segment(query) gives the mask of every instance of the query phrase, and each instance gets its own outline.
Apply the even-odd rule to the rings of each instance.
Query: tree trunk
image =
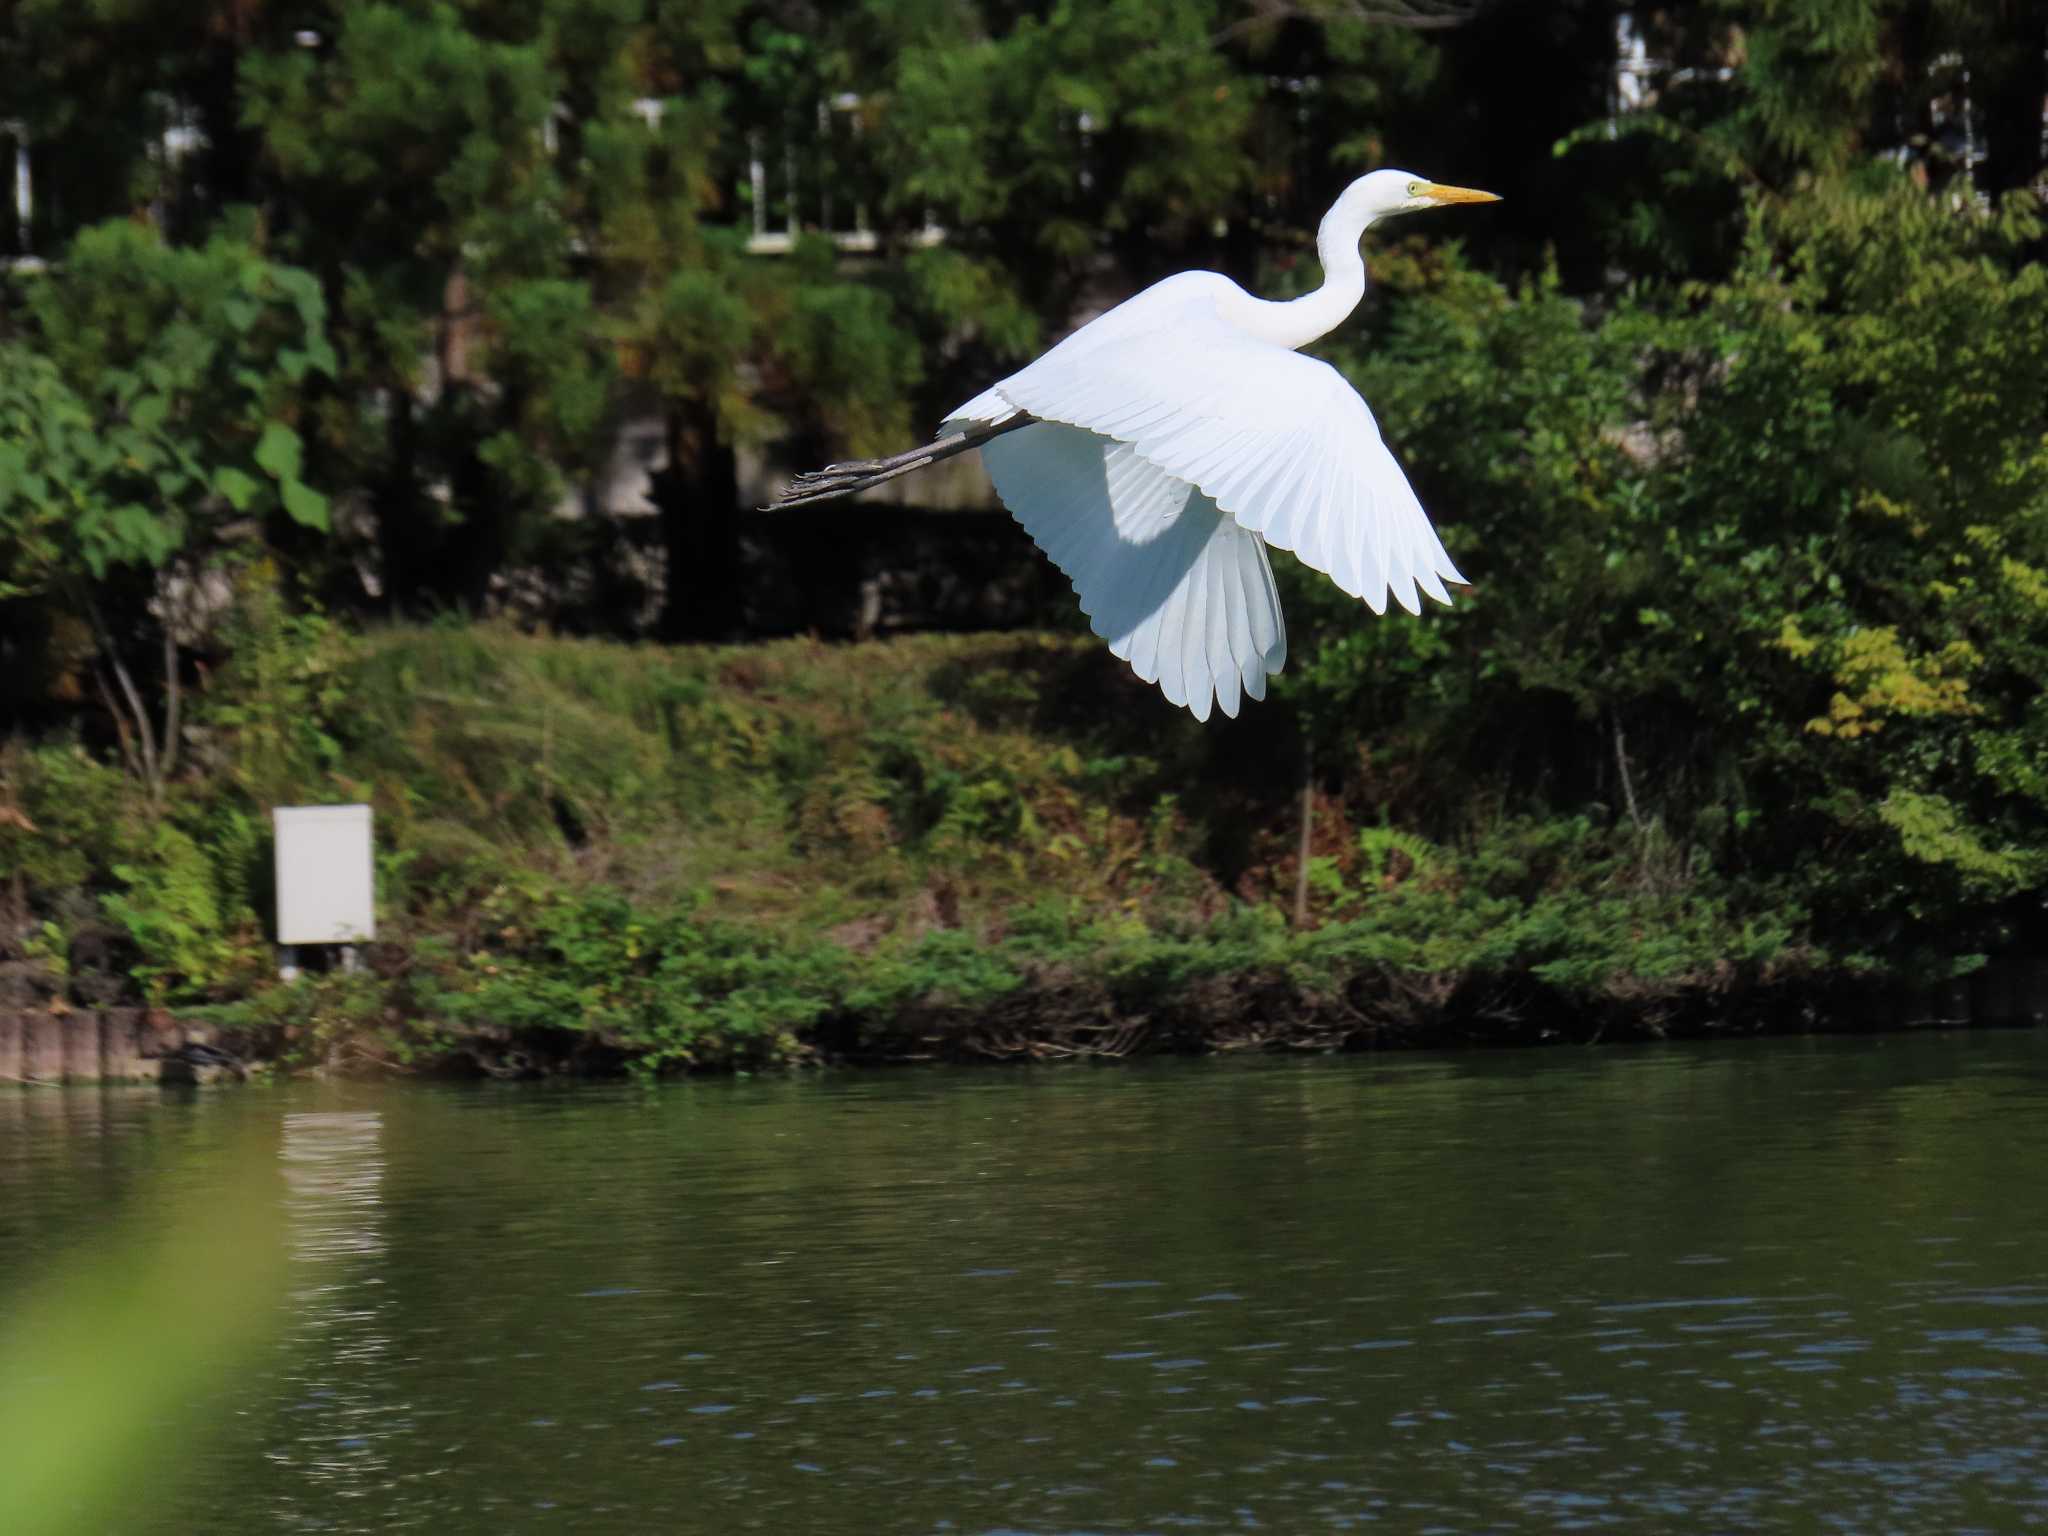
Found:
[[[1309,874],[1313,843],[1314,785],[1312,747],[1304,738],[1303,773],[1300,796],[1300,816],[1297,871],[1293,920],[1295,929],[1304,930],[1308,922]]]
[[[1617,0],[1501,0],[1485,7],[1475,25],[1437,33],[1440,68],[1476,108],[1438,124],[1432,163],[1456,168],[1455,182],[1507,192],[1508,200],[1487,215],[1486,243],[1491,260],[1539,263],[1545,249],[1553,250],[1569,291],[1585,291],[1601,287],[1608,258],[1598,218],[1591,216],[1585,169],[1580,160],[1554,156],[1551,145],[1583,124],[1606,117],[1614,75]]]
[[[159,771],[160,782],[168,782],[176,771],[181,735],[181,701],[180,655],[175,627],[166,613],[163,626],[162,645],[165,680],[165,699]]]
[[[1619,718],[1617,714],[1611,716],[1612,745],[1626,812],[1633,829],[1640,837],[1645,828],[1636,796],[1623,731]]]
[[[665,603],[660,625],[662,638],[672,641],[714,641],[734,637],[742,625],[739,496],[736,457],[731,446],[720,440],[714,410],[703,402],[672,403],[666,414],[668,465],[653,478],[652,492],[662,520],[667,558]]]
[[[1986,155],[1978,176],[1979,189],[1993,197],[2034,184],[2043,171],[2043,104],[2048,95],[2048,8],[2048,0],[2004,0],[2000,22],[2004,42],[1985,51],[1981,67],[1986,145]]]
[[[417,481],[418,430],[415,404],[406,388],[397,385],[390,390],[391,411],[387,431],[387,456],[376,505],[383,602],[390,613],[404,614],[417,594],[423,541],[420,521],[428,512],[421,504]]]
[[[242,125],[239,66],[248,42],[244,25],[232,35],[216,36],[205,49],[196,77],[195,105],[203,137],[200,164],[203,204],[210,209],[255,201],[254,169],[258,152],[257,136]]]
[[[163,640],[167,674],[166,714],[163,737],[159,736],[149,708],[120,653],[119,640],[106,622],[96,601],[87,596],[82,605],[88,617],[100,653],[94,668],[96,685],[114,723],[125,763],[143,783],[153,807],[161,805],[163,788],[176,762],[174,734],[180,726],[175,634],[166,623]]]
[[[514,555],[522,505],[482,459],[477,438],[470,436],[448,469],[450,506],[457,520],[455,527],[441,526],[432,589],[437,602],[457,604],[466,611],[481,612],[491,597],[491,581]]]

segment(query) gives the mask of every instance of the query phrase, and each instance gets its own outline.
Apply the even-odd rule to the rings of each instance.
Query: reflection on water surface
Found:
[[[725,1532],[1614,1529],[2004,1531],[2048,1523],[2048,1035],[2005,1034],[1512,1055],[873,1075],[660,1087],[296,1088],[175,1100],[86,1090],[0,1096],[0,1289],[37,1253],[88,1240],[94,1215],[219,1120],[274,1119],[295,1268],[289,1327],[267,1370],[222,1392],[212,1435],[139,1530]]]

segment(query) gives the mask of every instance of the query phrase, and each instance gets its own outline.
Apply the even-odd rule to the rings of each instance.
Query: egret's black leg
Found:
[[[835,463],[820,470],[798,473],[769,510],[779,510],[853,494],[978,447],[994,437],[1032,423],[1035,418],[1020,412],[997,423],[980,423],[922,446],[883,458]]]

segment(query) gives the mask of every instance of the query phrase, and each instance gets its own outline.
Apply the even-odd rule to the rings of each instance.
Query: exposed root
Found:
[[[992,1060],[1123,1059],[1139,1052],[1149,1039],[1151,1020],[1142,1016],[1098,1023],[1058,1025],[1035,1029],[1019,1026],[986,1025],[968,1030],[959,1040],[960,1049]]]

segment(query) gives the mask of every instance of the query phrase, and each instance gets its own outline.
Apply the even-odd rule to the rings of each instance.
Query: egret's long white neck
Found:
[[[1316,245],[1324,272],[1324,282],[1317,290],[1294,300],[1263,305],[1261,333],[1274,342],[1292,349],[1302,347],[1335,329],[1354,310],[1366,291],[1366,273],[1359,242],[1370,220],[1341,198],[1320,223]]]

